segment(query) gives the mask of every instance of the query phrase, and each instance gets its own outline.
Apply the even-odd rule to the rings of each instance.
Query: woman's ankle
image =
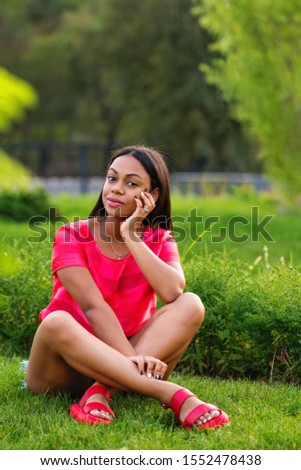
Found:
[[[165,385],[165,387],[162,387],[162,391],[161,391],[159,400],[162,404],[169,405],[171,401],[172,397],[178,390],[182,388],[182,387],[176,384],[169,382],[162,382],[162,385]]]

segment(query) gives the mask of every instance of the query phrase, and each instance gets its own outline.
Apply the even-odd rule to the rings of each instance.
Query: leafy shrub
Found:
[[[202,299],[206,309],[205,320],[178,366],[181,371],[187,370],[194,373],[227,378],[249,377],[253,379],[278,380],[301,383],[301,304],[300,293],[301,273],[293,267],[281,265],[267,268],[265,264],[253,266],[253,271],[247,264],[232,258],[226,253],[217,252],[196,257],[184,263],[187,285],[186,290],[196,292]],[[16,243],[12,246],[0,245],[1,264],[0,273],[0,339],[6,351],[27,356],[38,324],[38,314],[49,302],[52,288],[51,268],[50,264],[52,244],[48,242],[20,246]]]
[[[12,191],[20,189],[27,189],[30,187],[32,176],[28,169],[18,161],[9,156],[4,150],[0,149],[0,165],[1,169],[0,176],[0,190],[7,190]]]
[[[51,244],[46,242],[38,244],[27,244],[25,247],[16,242],[12,245],[8,246],[2,241],[0,245],[0,254],[1,258],[0,273],[0,339],[4,350],[11,353],[28,355],[34,334],[38,324],[38,317],[40,310],[49,304],[52,288],[51,265],[50,267],[51,253]]]
[[[290,266],[257,266],[254,273],[247,264],[233,260],[226,254],[216,253],[191,260],[185,264],[187,289],[196,293],[201,297],[206,309],[205,321],[182,359],[181,367],[192,369],[196,372],[225,377],[245,377],[269,380],[277,379],[301,382],[301,303],[300,292],[301,272]]]
[[[0,192],[0,216],[18,221],[26,221],[34,216],[49,217],[49,200],[47,192],[43,188],[39,187],[32,190],[23,189],[19,189],[15,191],[11,191],[6,189]]]
[[[0,216],[9,219],[17,221],[27,221],[34,216],[49,217],[49,200],[48,195],[44,188],[38,187],[31,189],[32,181],[32,176],[28,170],[19,162],[13,159],[0,148],[0,165],[1,169],[0,178]]]

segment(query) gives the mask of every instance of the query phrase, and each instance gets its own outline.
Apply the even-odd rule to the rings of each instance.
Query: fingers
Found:
[[[133,356],[129,357],[133,362],[137,364],[138,371],[141,375],[145,374],[149,379],[153,378],[157,380],[162,380],[167,368],[167,364],[152,356],[136,355],[138,356]]]
[[[136,355],[138,356],[133,356],[129,357],[133,362],[137,364],[137,367],[140,374],[143,375],[144,373],[144,364],[145,366],[144,357],[141,355]]]
[[[141,209],[143,208],[143,204],[141,200],[141,199],[138,198],[138,196],[134,196],[135,202],[136,200],[137,209]]]
[[[150,212],[151,211],[155,208],[155,204],[154,200],[152,196],[149,192],[145,191],[143,192],[141,192],[141,198],[144,204],[143,206],[143,210],[146,212]]]
[[[146,374],[148,378],[154,378],[157,380],[159,380],[163,378],[162,371],[161,361],[151,357],[147,357],[146,360]]]
[[[162,380],[167,369],[167,364],[156,358],[151,356],[146,356],[144,357],[145,361],[145,366],[146,374],[148,378],[153,378],[157,380]]]
[[[141,191],[140,196],[140,200],[136,195],[135,197],[137,208],[138,211],[139,209],[139,215],[143,217],[146,217],[148,213],[152,211],[155,207],[156,205],[153,198],[151,194],[146,191]]]
[[[129,232],[134,231],[134,232],[140,227],[141,223],[156,206],[153,198],[151,194],[143,190],[140,194],[140,199],[138,196],[134,196],[136,204],[136,208],[133,214],[124,221],[120,226],[121,234],[125,237]]]

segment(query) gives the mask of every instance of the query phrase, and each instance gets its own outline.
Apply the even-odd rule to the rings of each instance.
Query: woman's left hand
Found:
[[[120,227],[121,235],[125,238],[130,234],[136,235],[136,231],[141,227],[141,223],[147,216],[156,206],[153,196],[149,192],[145,191],[140,193],[140,198],[135,197],[136,205],[136,209],[131,216],[127,218],[124,222],[121,223]]]
[[[131,361],[136,364],[138,370],[141,375],[146,374],[147,378],[153,378],[157,380],[162,380],[167,369],[167,364],[157,358],[151,356],[137,355],[135,356],[127,356]]]

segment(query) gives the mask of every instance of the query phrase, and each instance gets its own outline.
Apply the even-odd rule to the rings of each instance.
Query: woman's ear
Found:
[[[150,193],[152,196],[155,202],[156,202],[159,197],[159,188],[157,187],[155,188],[151,191],[150,192]]]

